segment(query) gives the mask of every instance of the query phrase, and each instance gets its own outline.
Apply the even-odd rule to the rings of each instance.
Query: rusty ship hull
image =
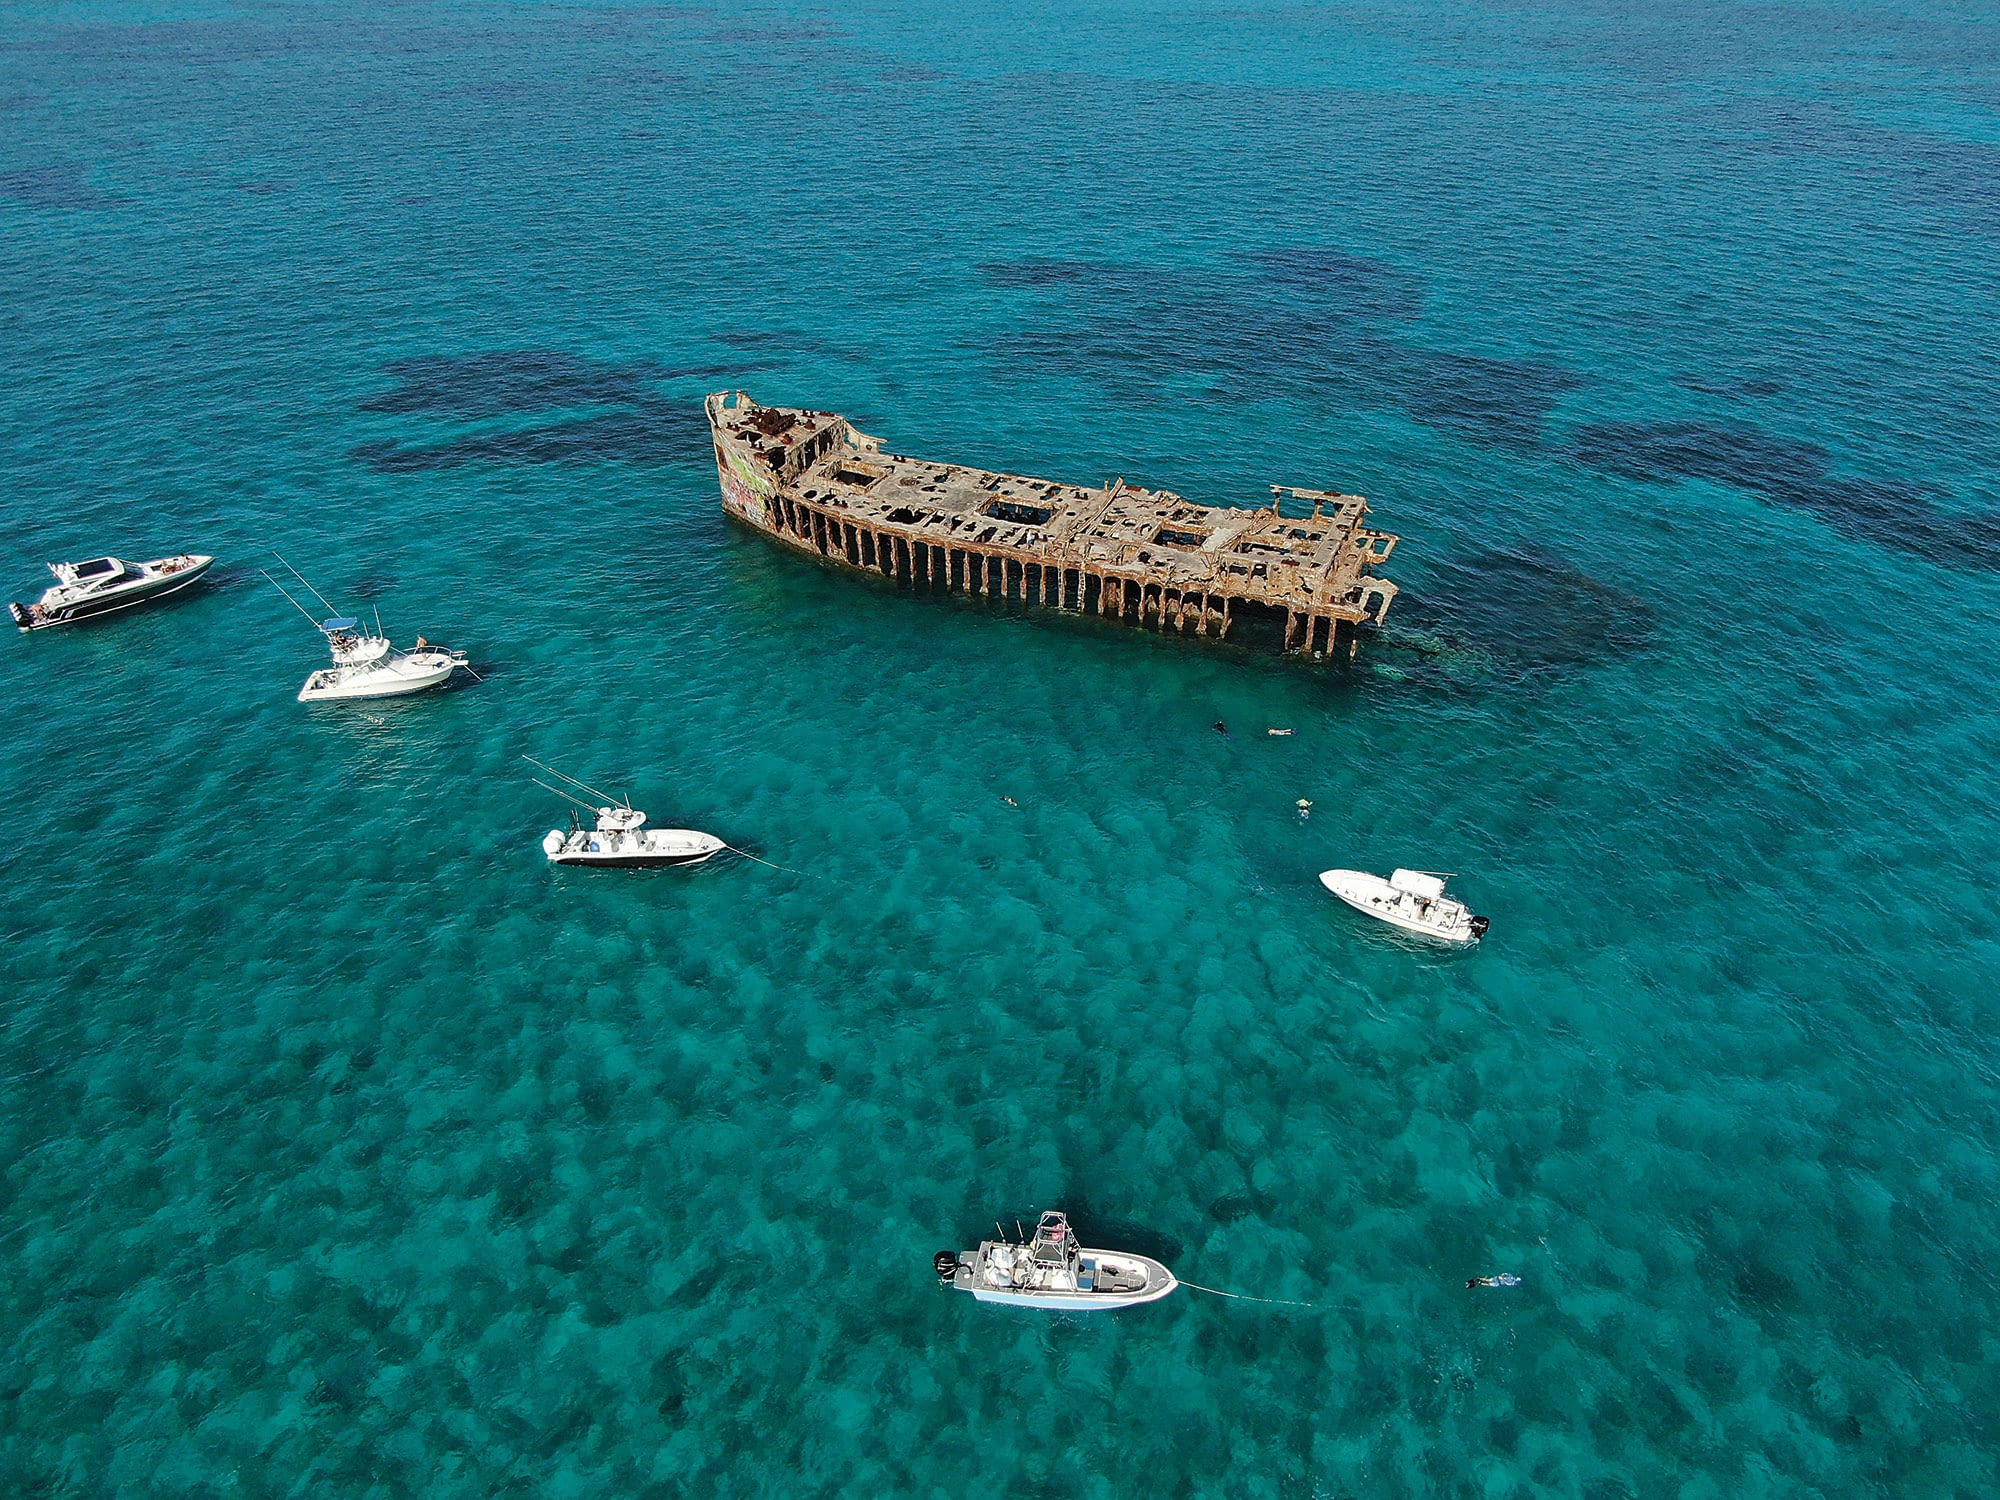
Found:
[[[717,392],[706,399],[724,508],[730,516],[802,552],[925,591],[967,593],[1222,639],[1249,620],[1285,652],[1323,656],[1383,619],[1398,589],[1371,571],[1392,552],[1398,538],[1363,525],[1369,509],[1361,497],[1273,484],[1271,504],[1255,509],[1198,505],[1170,492],[1112,483],[1092,488],[895,455],[836,413],[759,405],[742,392]]]

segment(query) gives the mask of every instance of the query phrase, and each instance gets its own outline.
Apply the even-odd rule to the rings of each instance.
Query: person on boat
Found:
[[[1482,1288],[1511,1287],[1521,1284],[1520,1276],[1509,1273],[1505,1273],[1497,1275],[1469,1278],[1466,1284],[1467,1289]]]
[[[428,650],[429,644],[424,636],[420,634],[416,638],[415,645],[415,649],[420,650]]]

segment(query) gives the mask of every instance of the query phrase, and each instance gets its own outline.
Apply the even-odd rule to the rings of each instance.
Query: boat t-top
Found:
[[[1489,918],[1473,914],[1463,902],[1444,896],[1447,875],[1397,868],[1388,879],[1366,872],[1336,869],[1321,873],[1320,881],[1331,893],[1354,908],[1407,931],[1459,944],[1475,943],[1489,930]]]
[[[33,604],[10,603],[9,609],[18,627],[25,632],[67,624],[162,599],[192,586],[209,570],[214,560],[209,554],[184,554],[134,564],[109,556],[78,562],[51,563],[47,565],[57,581]]]
[[[299,702],[375,699],[408,695],[444,684],[460,667],[470,671],[465,653],[431,645],[419,635],[415,650],[397,651],[383,632],[378,618],[372,631],[353,617],[337,613],[320,620],[267,572],[263,575],[315,625],[327,642],[334,665],[311,673],[298,695]],[[288,564],[283,564],[328,611],[335,608]]]
[[[551,864],[605,868],[657,868],[701,864],[729,846],[721,839],[699,830],[647,828],[647,814],[632,807],[629,797],[617,799],[527,756],[523,756],[539,768],[598,800],[589,803],[556,786],[532,777],[536,785],[553,792],[593,818],[593,825],[586,828],[576,812],[572,812],[569,830],[551,829],[542,840],[543,851]]]
[[[1134,1253],[1080,1247],[1064,1213],[1051,1210],[1041,1213],[1033,1235],[1024,1242],[1009,1240],[1002,1230],[998,1239],[984,1241],[973,1251],[938,1251],[932,1265],[942,1285],[971,1293],[978,1301],[1068,1311],[1115,1309],[1156,1301],[1170,1294],[1179,1284],[1169,1269],[1156,1259]]]

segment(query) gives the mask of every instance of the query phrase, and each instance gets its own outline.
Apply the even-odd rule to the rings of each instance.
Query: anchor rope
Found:
[[[1283,1299],[1274,1299],[1230,1292],[1197,1284],[1183,1279],[1179,1281],[1179,1286],[1233,1300],[1241,1300],[1268,1305],[1306,1308],[1320,1310],[1331,1310],[1331,1304],[1306,1302]]]
[[[725,843],[724,847],[736,853],[745,858],[773,869],[807,878],[803,872],[768,861],[735,846]]]

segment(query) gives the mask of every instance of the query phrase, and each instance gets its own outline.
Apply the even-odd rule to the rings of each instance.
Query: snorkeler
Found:
[[[1470,1278],[1466,1283],[1466,1289],[1502,1287],[1512,1287],[1521,1284],[1521,1277],[1510,1273],[1504,1273],[1499,1275]]]

